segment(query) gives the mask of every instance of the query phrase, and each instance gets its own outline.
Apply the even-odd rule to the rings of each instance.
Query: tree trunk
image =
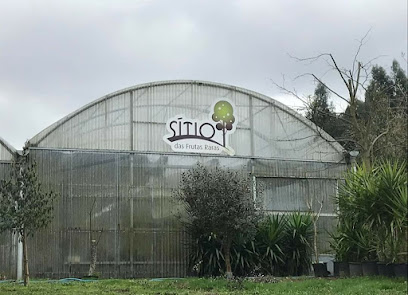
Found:
[[[94,276],[95,271],[96,267],[97,257],[97,245],[96,240],[91,240],[91,253],[90,266],[88,274],[88,276]]]
[[[364,149],[362,152],[361,157],[362,162],[369,171],[371,168],[371,164],[370,153],[368,149]]]
[[[314,245],[315,259],[315,263],[319,263],[319,256],[317,244],[318,242],[317,225],[317,221],[316,219],[313,223],[314,231]]]
[[[223,134],[223,147],[227,146],[226,145],[225,141],[226,135],[226,130],[225,132],[226,128],[226,125],[223,121],[223,130],[222,128]]]
[[[231,269],[230,252],[231,243],[230,239],[227,238],[224,243],[223,248],[224,255],[226,267],[226,275],[227,279],[231,279],[233,278],[232,267]]]
[[[28,262],[27,243],[27,234],[25,228],[23,228],[23,237],[22,241],[23,245],[23,253],[24,271],[24,286],[27,286],[29,283],[29,275]]]

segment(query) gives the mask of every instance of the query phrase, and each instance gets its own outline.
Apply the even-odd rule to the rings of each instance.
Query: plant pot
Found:
[[[326,264],[322,263],[314,263],[316,264],[312,264],[315,276],[316,277],[327,277],[329,273],[327,270]]]
[[[393,264],[388,264],[384,262],[378,262],[377,265],[378,269],[378,273],[380,276],[389,277],[393,277],[395,276],[394,272],[394,268]]]
[[[358,276],[362,276],[362,264],[359,262],[349,262],[350,276],[353,277]]]
[[[408,277],[408,264],[406,263],[397,263],[399,264],[394,264],[394,268],[393,266],[394,272],[396,277],[401,277],[407,279]]]
[[[377,262],[363,262],[362,265],[362,271],[364,276],[374,276],[378,275],[378,269]]]
[[[334,264],[334,276],[339,277],[346,277],[350,276],[349,263],[347,262],[341,262],[335,261]]]

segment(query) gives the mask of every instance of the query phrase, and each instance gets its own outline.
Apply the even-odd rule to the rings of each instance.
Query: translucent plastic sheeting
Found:
[[[60,193],[54,210],[55,217],[48,229],[38,233],[29,242],[30,271],[34,276],[57,277],[79,277],[88,273],[90,257],[90,238],[98,240],[96,271],[104,277],[183,277],[187,275],[188,251],[187,245],[188,237],[175,216],[180,207],[171,196],[178,186],[182,173],[199,162],[207,166],[220,166],[238,170],[245,174],[251,173],[257,183],[262,184],[265,188],[262,196],[265,210],[275,212],[282,210],[304,210],[303,195],[310,196],[317,193],[327,201],[324,208],[325,217],[321,219],[321,231],[332,226],[334,218],[329,212],[334,208],[330,196],[335,193],[335,185],[345,169],[343,164],[303,161],[263,160],[234,157],[142,153],[36,149],[31,147],[29,157],[38,163],[39,177],[45,187]],[[323,236],[322,249],[328,249],[327,239]]]
[[[211,105],[219,99],[228,99],[235,105],[234,114],[237,120],[236,131],[230,137],[230,144],[238,156],[249,156],[298,160],[308,159],[329,162],[343,161],[343,149],[338,143],[312,123],[286,106],[266,96],[242,88],[209,82],[191,81],[167,81],[140,85],[113,93],[87,105],[47,128],[28,141],[33,147],[115,150],[151,152],[171,152],[171,147],[163,141],[163,136],[167,134],[166,121],[179,115],[189,119],[208,120],[211,116]]]

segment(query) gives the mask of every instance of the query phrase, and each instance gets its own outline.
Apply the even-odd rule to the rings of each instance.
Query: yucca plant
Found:
[[[344,182],[340,187],[339,193],[335,200],[339,209],[339,215],[345,220],[353,220],[358,223],[363,223],[367,221],[367,216],[373,213],[370,209],[375,202],[375,198],[378,196],[374,173],[364,165],[361,166],[357,166],[355,171],[349,171],[345,176]],[[376,211],[378,208],[374,208]]]
[[[378,225],[378,229],[387,232],[389,237],[385,242],[388,242],[388,247],[392,261],[406,262],[406,257],[403,258],[406,253],[407,245],[408,200],[407,193],[407,169],[406,162],[393,162],[387,161],[378,166],[376,178],[378,185],[378,192],[381,197],[381,202],[379,202],[378,206],[383,206],[383,210],[382,215],[376,218],[381,221],[382,225]]]
[[[376,245],[376,241],[372,236],[372,231],[364,226],[356,228],[351,237],[353,241],[357,247],[357,261],[376,261],[377,259]]]
[[[407,200],[408,198],[408,188],[406,184],[398,189],[398,194],[396,199],[394,200],[393,209],[392,209],[398,221],[397,225],[398,231],[397,231],[396,252],[395,250],[396,256],[396,261],[399,263],[405,262],[406,264],[408,261],[408,204]]]
[[[213,234],[208,236],[202,235],[190,242],[190,255],[189,259],[190,263],[190,269],[199,276],[216,276],[223,275],[225,271],[225,259],[221,249],[222,249],[221,241]],[[240,276],[244,276],[254,271],[259,263],[258,254],[256,250],[254,240],[247,241],[239,234],[233,241],[230,252],[231,252],[231,264],[235,275]]]
[[[354,241],[360,248],[358,253],[367,252],[363,255],[358,255],[359,257],[366,256],[365,259],[373,259],[378,255],[379,260],[386,261],[395,260],[400,252],[401,245],[406,245],[407,212],[407,180],[406,163],[385,161],[387,162],[376,163],[371,169],[367,169],[364,165],[358,166],[355,171],[351,171],[346,174],[344,183],[340,188],[339,193],[336,199],[339,210],[339,222],[344,223],[353,224],[353,231],[346,234],[351,236],[350,241]],[[372,245],[376,245],[376,255],[374,255],[371,249]],[[348,228],[344,226],[339,228],[342,230]]]
[[[364,165],[356,167],[355,171],[350,171],[346,174],[344,183],[340,187],[339,193],[336,199],[339,210],[339,224],[337,228],[338,241],[348,246],[342,249],[348,248],[348,253],[344,255],[348,258],[348,261],[360,261],[368,259],[368,253],[371,253],[372,245],[376,244],[376,240],[385,239],[383,231],[379,236],[369,232],[373,227],[375,223],[372,217],[378,214],[381,209],[374,205],[378,202],[378,189],[375,177],[375,170],[369,169]]]
[[[221,241],[214,234],[208,235],[210,236],[202,235],[193,239],[190,244],[190,252],[189,259],[190,269],[196,274],[201,277],[204,276],[218,276],[224,273],[225,265],[225,260],[221,250]]]
[[[330,248],[334,251],[335,257],[336,262],[343,262],[352,261],[351,257],[353,252],[352,248],[356,246],[348,238],[349,236],[347,228],[350,227],[343,221],[338,223],[335,231],[330,233],[329,234],[331,239],[329,243],[330,243]]]
[[[352,220],[342,219],[338,224],[335,232],[331,234],[332,240],[330,244],[331,248],[335,251],[336,261],[360,262],[363,261],[373,261],[377,259],[375,240],[372,237],[372,232],[367,227]]]
[[[249,274],[253,272],[256,268],[259,262],[259,258],[256,249],[254,240],[246,241],[242,235],[238,235],[234,240],[232,244],[231,253],[231,262],[233,271],[235,275],[240,276],[244,276]]]
[[[285,229],[284,245],[286,256],[286,262],[287,270],[290,275],[298,275],[307,274],[311,264],[311,256],[312,250],[311,243],[313,236],[313,222],[312,217],[309,213],[305,214],[299,212],[295,212],[287,216],[286,220],[287,222]]]
[[[285,260],[285,256],[282,248],[285,242],[286,220],[285,216],[281,215],[270,215],[260,222],[255,239],[256,250],[259,256],[260,267],[263,273],[276,275],[280,271]]]

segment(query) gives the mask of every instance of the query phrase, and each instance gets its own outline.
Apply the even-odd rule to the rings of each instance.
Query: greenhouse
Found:
[[[17,252],[17,240],[15,236],[11,233],[7,232],[3,233],[0,233],[0,280],[3,276],[10,277],[14,277],[16,274]],[[5,180],[9,178],[12,165],[13,161],[17,155],[17,151],[9,144],[5,140],[0,137],[0,181]]]
[[[39,177],[45,187],[59,193],[54,211],[55,217],[48,228],[36,234],[29,242],[30,274],[35,277],[72,277],[86,275],[90,266],[90,239],[97,240],[97,272],[103,277],[182,277],[188,275],[188,250],[186,246],[187,236],[175,217],[177,205],[172,198],[173,192],[178,186],[182,173],[199,162],[207,166],[221,166],[246,172],[251,175],[254,183],[254,198],[258,198],[256,187],[262,186],[263,209],[269,213],[284,213],[299,210],[305,212],[309,210],[307,205],[312,199],[324,202],[319,224],[319,241],[322,254],[329,251],[327,231],[335,222],[333,198],[347,165],[344,149],[335,140],[295,111],[265,95],[234,86],[202,81],[166,81],[138,85],[109,94],[68,115],[31,138],[26,145],[29,158],[37,163]],[[0,274],[15,275],[18,253],[15,238],[10,235],[2,235],[0,239]],[[0,139],[0,177],[5,177],[16,151]],[[313,208],[317,212],[318,203],[314,201]]]

